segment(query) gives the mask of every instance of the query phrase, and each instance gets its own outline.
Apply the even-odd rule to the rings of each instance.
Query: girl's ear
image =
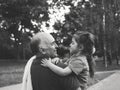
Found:
[[[88,33],[87,33],[84,35],[88,38],[86,39],[90,38],[90,34]]]
[[[84,48],[83,44],[82,43],[79,47],[79,50],[83,50]]]

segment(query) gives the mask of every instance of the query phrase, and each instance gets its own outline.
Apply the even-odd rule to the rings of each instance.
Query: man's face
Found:
[[[49,57],[53,57],[57,56],[57,49],[56,51],[57,44],[54,42],[56,41],[52,42],[51,42],[46,49],[44,49],[47,55],[51,56]]]
[[[40,42],[41,41],[39,45],[39,49],[43,51],[42,52],[43,54],[47,54],[49,57],[53,57],[57,56],[57,49],[56,51],[57,43],[56,45],[55,40],[52,35],[51,35],[47,33],[41,33],[38,38],[40,38]]]

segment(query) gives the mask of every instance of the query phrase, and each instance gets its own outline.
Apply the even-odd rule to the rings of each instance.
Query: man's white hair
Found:
[[[51,43],[55,41],[55,40],[51,34],[43,32],[39,32],[34,36],[33,36],[32,40],[40,40],[39,47],[43,48],[47,48]]]

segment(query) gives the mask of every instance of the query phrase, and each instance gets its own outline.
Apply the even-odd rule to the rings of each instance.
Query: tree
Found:
[[[120,2],[119,0],[82,0],[75,6],[72,4],[73,0],[68,0],[70,1],[65,3],[68,3],[65,5],[69,5],[71,6],[70,11],[70,13],[65,15],[65,19],[64,23],[57,22],[54,27],[61,32],[62,36],[61,34],[62,37],[66,36],[65,37],[69,34],[71,34],[71,35],[78,30],[86,30],[91,32],[96,35],[98,42],[97,51],[101,51],[99,52],[103,53],[105,64],[106,68],[107,66],[107,62],[108,60],[111,64],[112,63],[111,60],[115,56],[118,61],[118,55],[119,37],[118,39],[119,34],[119,30],[120,26],[119,21],[119,14],[120,6],[119,8]],[[107,58],[110,57],[109,59]]]
[[[97,41],[97,51],[102,53],[104,57],[110,56],[111,60],[115,55],[119,56],[119,41],[120,17],[120,1],[118,0],[67,0],[1,0],[0,3],[0,30],[4,32],[4,29],[6,34],[7,32],[10,39],[7,40],[12,40],[12,45],[17,48],[21,45],[24,46],[25,44],[26,46],[29,41],[29,37],[31,37],[33,33],[35,33],[39,31],[44,27],[46,27],[46,31],[48,29],[53,29],[54,31],[53,35],[58,38],[56,38],[56,39],[59,44],[63,44],[63,41],[67,39],[68,37],[72,36],[75,32],[79,30],[79,31],[83,30],[88,31],[94,34],[95,34]],[[104,58],[107,65],[106,59],[108,58]],[[108,55],[106,54],[109,53]],[[116,54],[113,53],[118,53]]]
[[[38,22],[41,23],[43,21],[47,21],[49,19],[47,10],[48,6],[47,2],[44,0],[33,0],[35,1],[31,0],[1,0],[0,3],[0,25],[1,23],[0,30],[2,31],[6,31],[6,36],[8,32],[8,35],[9,33],[8,38],[11,39],[12,37],[13,43],[12,47],[16,48],[17,53],[16,53],[19,60],[19,49],[18,49],[20,44],[25,44],[29,38],[32,34],[37,32],[41,30],[39,28],[38,26],[33,24],[32,21]],[[24,36],[22,35],[27,35],[27,37],[23,37]],[[42,15],[42,17],[39,16]],[[22,38],[23,38],[25,39],[23,40]]]

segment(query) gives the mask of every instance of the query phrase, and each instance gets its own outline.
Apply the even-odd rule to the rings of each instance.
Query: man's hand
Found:
[[[47,59],[42,59],[41,63],[42,61],[42,64],[41,65],[45,67],[49,67],[50,64],[52,64],[51,59],[51,58]]]

